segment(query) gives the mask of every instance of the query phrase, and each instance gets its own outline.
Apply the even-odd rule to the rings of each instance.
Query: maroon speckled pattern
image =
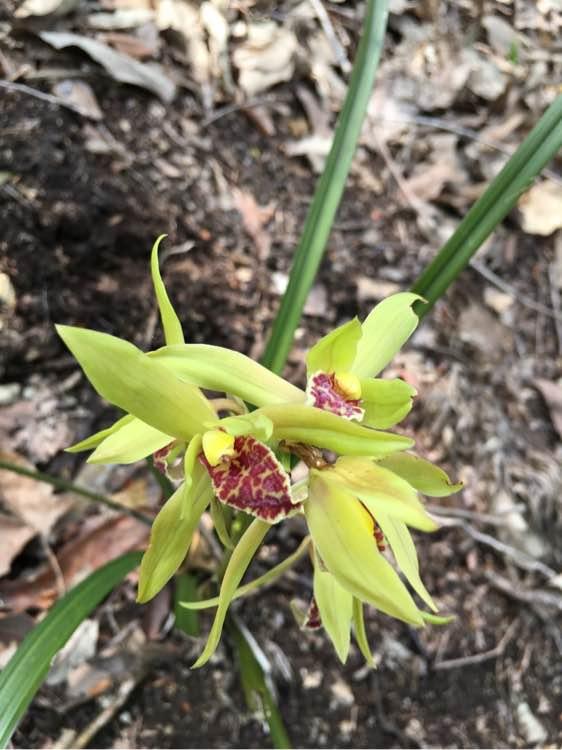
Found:
[[[311,601],[306,614],[302,627],[308,630],[314,630],[318,629],[322,627],[322,622],[317,603],[314,597],[312,597]]]
[[[168,475],[167,469],[168,467],[167,463],[167,459],[176,441],[172,441],[167,445],[152,454],[154,468],[163,474]]]
[[[360,400],[354,400],[346,399],[337,386],[335,375],[322,372],[317,372],[310,377],[307,386],[308,403],[316,407],[333,413],[347,419],[361,421],[364,415],[364,410],[359,406]]]
[[[270,523],[276,523],[294,512],[297,506],[291,502],[290,479],[276,458],[272,450],[251,436],[238,436],[234,443],[235,455],[226,459],[215,467],[210,466],[203,453],[199,458],[209,473],[217,498],[224,503],[260,518]]]

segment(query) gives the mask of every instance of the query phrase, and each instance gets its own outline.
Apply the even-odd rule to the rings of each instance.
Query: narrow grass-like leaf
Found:
[[[262,361],[264,365],[277,373],[282,371],[293,340],[294,332],[300,320],[306,299],[317,273],[343,192],[371,94],[385,34],[388,10],[388,0],[369,0],[363,27],[363,34],[358,48],[347,94],[336,128],[334,139],[308,213],[300,242],[296,251],[287,288],[278,311]]]
[[[562,147],[562,94],[556,98],[524,141],[465,217],[451,237],[413,285],[412,290],[425,298],[428,303],[416,303],[415,311],[421,318],[455,280],[479,248],[515,205],[520,197],[530,186],[533,180]]]
[[[181,573],[175,577],[174,609],[175,623],[175,627],[181,630],[189,636],[196,637],[200,634],[199,616],[197,611],[191,611],[180,605],[184,599],[196,599],[197,595],[197,581],[194,575],[190,573]]]
[[[271,739],[274,748],[281,750],[292,747],[287,731],[285,727],[276,701],[274,688],[268,662],[263,652],[249,631],[233,617],[228,617],[228,629],[231,636],[238,660],[242,685],[248,707],[254,712],[257,710],[264,715],[269,727]]]
[[[135,552],[121,556],[93,573],[58,601],[43,620],[28,634],[4,669],[0,674],[0,747],[6,747],[18,723],[47,674],[53,657],[64,645],[78,626],[127,574],[137,566],[142,555]]]

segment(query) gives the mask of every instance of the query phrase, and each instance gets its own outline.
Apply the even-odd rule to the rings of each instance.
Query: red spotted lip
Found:
[[[290,479],[270,448],[251,436],[238,436],[234,442],[234,454],[216,466],[210,466],[203,453],[198,457],[209,473],[217,498],[225,504],[248,513],[270,523],[276,523],[294,513],[298,506],[293,503],[291,498]]]

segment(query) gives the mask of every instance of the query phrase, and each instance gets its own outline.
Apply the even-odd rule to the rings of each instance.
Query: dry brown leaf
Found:
[[[518,206],[521,216],[522,229],[529,234],[548,236],[558,229],[562,228],[562,186],[549,180],[536,183],[520,200]]]
[[[271,219],[275,211],[274,203],[266,206],[259,206],[254,197],[254,196],[235,187],[233,191],[234,205],[242,217],[244,228],[255,244],[259,259],[263,260],[268,256],[271,244],[271,238],[265,227]]]
[[[101,35],[102,40],[116,49],[120,52],[138,60],[144,60],[152,58],[158,53],[159,47],[159,43],[158,38],[152,41],[147,41],[135,35],[116,32],[109,32]]]
[[[160,30],[170,29],[181,35],[190,63],[193,77],[202,87],[208,87],[211,76],[211,63],[210,54],[204,38],[204,32],[201,21],[199,8],[194,4],[181,0],[160,0],[157,10],[157,25]]]
[[[17,9],[14,14],[16,18],[24,19],[30,17],[36,17],[52,15],[55,16],[62,16],[72,11],[77,7],[80,0],[25,0]]]
[[[0,514],[0,578],[10,572],[12,562],[22,550],[29,541],[36,535],[36,531],[31,528],[16,518],[4,514]]]
[[[97,121],[103,119],[103,114],[100,108],[92,88],[85,81],[67,79],[57,82],[53,87],[53,93],[59,98],[70,104],[84,116]]]
[[[233,61],[239,72],[239,85],[247,96],[251,97],[267,90],[276,84],[291,79],[294,71],[294,58],[297,48],[297,40],[293,33],[271,21],[249,24],[246,41],[233,52]]]
[[[68,47],[78,47],[104,68],[114,80],[138,86],[154,93],[166,102],[170,102],[175,96],[176,86],[174,82],[158,68],[154,65],[148,65],[116,51],[99,41],[81,35],[65,32],[46,32],[39,32],[39,37],[48,44],[57,49],[62,49]]]
[[[153,10],[148,9],[142,8],[121,8],[117,9],[113,12],[100,12],[90,14],[87,19],[88,25],[96,29],[108,31],[124,30],[138,27],[155,20],[155,14]]]
[[[544,379],[537,379],[533,382],[543,397],[548,408],[552,423],[559,436],[562,437],[562,384],[558,384]]]
[[[419,173],[405,180],[405,186],[409,192],[418,199],[425,202],[431,201],[438,198],[447,182],[454,182],[459,175],[454,165],[449,161],[442,161],[422,167],[419,171]]]
[[[65,545],[56,555],[66,586],[71,587],[106,563],[124,553],[142,547],[148,536],[149,526],[128,516],[119,516],[108,519],[96,517],[84,522],[82,534]],[[0,582],[0,595],[6,607],[13,611],[21,611],[30,607],[45,609],[51,606],[57,596],[57,588],[54,571],[49,565],[43,564],[30,579]]]
[[[54,493],[52,486],[10,471],[0,471],[0,500],[15,516],[26,524],[37,533],[46,535],[58,519],[72,507],[73,501],[68,496]],[[2,450],[0,457],[5,461],[16,464],[26,469],[35,469],[32,465],[19,455]]]

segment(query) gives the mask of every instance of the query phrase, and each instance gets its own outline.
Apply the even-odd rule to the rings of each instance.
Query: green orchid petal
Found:
[[[345,664],[348,656],[350,645],[350,631],[352,615],[352,595],[340,585],[334,576],[326,570],[322,570],[322,566],[317,559],[317,553],[315,550],[314,577],[313,581],[314,589],[314,595],[323,625],[333,644],[340,661]]]
[[[212,407],[197,388],[177,378],[163,365],[152,359],[128,342],[106,334],[90,330],[59,325],[56,330],[77,360],[97,392],[109,401],[165,434],[188,440],[201,431],[204,423],[217,421]]]
[[[247,529],[239,541],[230,558],[223,578],[219,595],[219,603],[213,624],[204,650],[192,667],[197,668],[202,666],[208,661],[215,651],[219,642],[228,608],[240,582],[259,546],[270,528],[270,524],[256,518]]]
[[[65,452],[74,453],[93,449],[99,445],[108,437],[113,434],[123,426],[135,418],[131,415],[125,415],[108,427],[65,449]]]
[[[234,549],[234,543],[228,529],[227,521],[225,517],[231,515],[231,511],[229,507],[223,504],[214,497],[211,500],[210,508],[213,525],[219,539],[225,548],[230,550]]]
[[[392,472],[367,458],[355,457],[340,457],[334,467],[323,472],[324,480],[336,483],[360,499],[377,522],[380,513],[385,513],[423,531],[434,531],[439,525],[427,514],[415,491],[408,483]]]
[[[368,666],[372,668],[375,668],[372,652],[368,642],[364,619],[364,606],[362,602],[354,596],[353,599],[353,622],[355,638],[362,654]]]
[[[311,470],[310,498],[305,504],[305,513],[313,541],[325,565],[343,587],[363,602],[369,603],[386,614],[414,625],[421,626],[423,621],[418,609],[409,593],[397,574],[378,550],[373,538],[372,527],[366,523],[367,513],[359,501],[347,492],[332,483],[326,482],[318,471]]]
[[[283,440],[302,443],[337,452],[342,455],[350,455],[380,457],[412,447],[414,441],[404,436],[370,429],[326,411],[309,406],[288,404],[283,406],[268,406],[251,413],[247,418],[256,419],[261,414],[265,414],[274,425],[273,438],[278,441]]]
[[[436,625],[445,625],[451,623],[457,619],[455,615],[436,615],[422,611],[421,612],[422,617],[425,622]]]
[[[141,562],[138,594],[137,601],[144,603],[153,598],[171,578],[185,559],[192,541],[193,534],[205,509],[209,503],[212,495],[211,483],[203,467],[195,466],[192,485],[182,484],[167,501],[158,514],[152,526],[150,542]],[[185,513],[185,504],[189,502],[189,512]]]
[[[424,602],[436,613],[437,608],[430,595],[420,578],[418,560],[415,546],[407,527],[403,522],[384,513],[379,513],[376,518],[377,522],[382,530],[395,558],[397,564],[412,587]]]
[[[419,319],[412,309],[413,302],[423,299],[415,294],[405,292],[393,295],[384,300],[373,309],[362,325],[363,334],[358,344],[356,357],[351,370],[359,377],[375,376],[384,369],[417,327]]]
[[[308,535],[303,540],[297,549],[280,563],[272,568],[261,576],[239,587],[231,599],[233,600],[244,597],[274,582],[286,572],[297,562],[302,558],[308,549],[311,540]],[[181,606],[191,610],[197,610],[210,608],[218,606],[219,602],[219,596],[204,600],[200,600],[188,602],[180,602]]]
[[[319,371],[329,373],[350,370],[356,356],[357,346],[362,334],[361,324],[358,319],[354,319],[338,327],[319,340],[309,351],[307,357],[307,370],[309,374]]]
[[[401,477],[422,494],[433,497],[446,497],[459,491],[463,486],[463,482],[452,483],[446,473],[441,469],[425,459],[411,453],[402,453],[385,458],[378,463]]]
[[[174,438],[162,432],[132,416],[129,421],[124,424],[102,441],[88,459],[88,463],[109,464],[128,464],[138,461],[155,452],[172,442]]]
[[[151,274],[158,305],[165,338],[166,344],[171,345],[178,345],[184,343],[184,337],[181,324],[169,298],[160,273],[158,255],[159,246],[161,242],[167,235],[163,234],[158,237],[153,246],[151,256]]]
[[[195,477],[199,475],[199,471],[201,467],[198,462],[198,458],[202,450],[202,436],[198,434],[192,438],[187,447],[184,457],[184,478],[186,489],[184,496],[184,505],[181,516],[182,521],[189,516],[193,502],[190,492]]]
[[[186,344],[182,346],[168,346],[150,353],[151,359],[159,362],[181,379],[205,388],[232,394],[257,407],[270,404],[293,403],[304,402],[306,393],[241,353],[217,346],[198,344]]]
[[[261,413],[252,418],[247,415],[241,416],[226,417],[220,421],[220,427],[233,437],[251,435],[261,442],[267,442],[272,436],[274,427],[272,422],[265,414]]]
[[[370,378],[361,380],[361,407],[366,411],[361,424],[380,429],[387,429],[397,424],[408,414],[412,407],[413,398],[416,394],[416,390],[404,381],[400,379],[380,379]]]

